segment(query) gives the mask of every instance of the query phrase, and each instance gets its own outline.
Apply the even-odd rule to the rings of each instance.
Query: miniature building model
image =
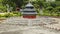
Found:
[[[28,3],[25,7],[25,9],[23,9],[22,14],[23,14],[23,18],[36,18],[36,16],[37,12],[35,11],[34,6],[30,3]]]

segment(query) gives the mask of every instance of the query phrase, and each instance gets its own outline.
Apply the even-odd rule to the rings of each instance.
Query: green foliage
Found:
[[[7,3],[11,8],[12,6],[14,11],[16,8],[17,7],[21,8],[21,6],[25,4],[27,0],[3,0],[2,3],[5,7]]]
[[[31,2],[34,5],[34,7],[36,10],[39,16],[40,16],[40,13],[39,14],[40,10],[43,10],[43,12],[44,14],[43,15],[45,15],[45,16],[60,16],[60,0],[56,0],[55,2],[46,2],[46,0],[35,0],[35,1],[31,0]],[[0,0],[0,13],[2,11],[2,12],[6,12],[6,10],[7,8],[6,8],[6,4],[9,4],[10,7],[13,7],[13,10],[15,10],[16,9],[16,6],[20,7],[21,8],[23,7],[24,8],[25,4],[27,4],[29,2],[29,0]],[[11,16],[21,16],[21,13],[17,12],[8,13],[8,15],[7,14],[4,15],[5,17],[11,17]],[[1,16],[1,15],[0,15]],[[9,15],[9,16],[8,16]]]
[[[33,1],[32,4],[34,5],[38,12],[38,15],[41,15],[39,14],[40,10],[37,9],[40,9],[44,11],[43,12],[44,14],[42,15],[47,16],[60,16],[60,1],[58,0],[54,2],[45,2],[45,0],[35,0],[37,1]],[[45,10],[43,10],[43,9],[44,9]]]
[[[6,12],[6,8],[7,10],[6,6],[4,6],[0,5],[0,9],[1,11],[0,12]]]
[[[28,0],[3,0],[3,3],[4,5],[9,4],[10,6],[16,6],[21,7],[25,2],[26,1]],[[14,5],[14,4],[15,4],[16,5]]]
[[[5,17],[5,18],[17,16],[21,16],[21,13],[17,12],[13,13],[15,12],[10,12],[12,13],[8,13],[0,14],[0,19],[1,17]]]

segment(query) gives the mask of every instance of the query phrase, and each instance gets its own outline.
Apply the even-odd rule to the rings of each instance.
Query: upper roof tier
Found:
[[[34,6],[30,3],[29,3],[24,7],[32,7]]]

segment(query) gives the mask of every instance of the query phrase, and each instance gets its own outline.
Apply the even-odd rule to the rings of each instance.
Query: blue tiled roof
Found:
[[[37,11],[34,9],[25,9],[22,11]]]
[[[30,3],[29,3],[24,7],[32,7],[34,6]]]
[[[28,13],[26,12],[22,12],[22,14],[37,14],[37,12],[32,12],[34,13],[30,12]]]

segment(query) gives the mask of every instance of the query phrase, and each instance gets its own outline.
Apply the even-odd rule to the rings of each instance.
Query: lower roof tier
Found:
[[[37,14],[37,12],[22,12],[22,14]]]
[[[38,14],[36,13],[22,13],[25,14]]]

